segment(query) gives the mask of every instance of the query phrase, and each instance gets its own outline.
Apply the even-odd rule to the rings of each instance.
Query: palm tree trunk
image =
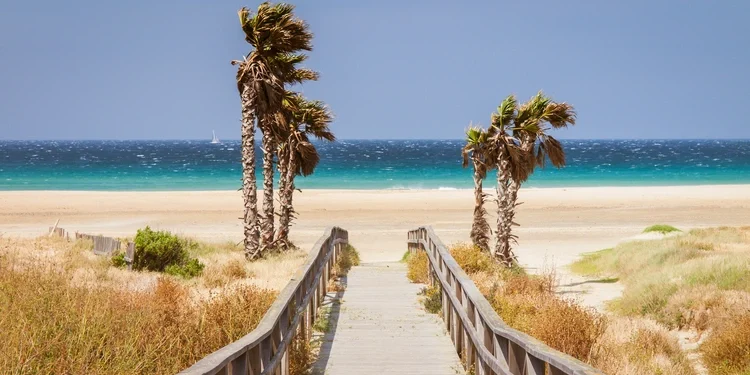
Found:
[[[296,167],[296,162],[295,153],[290,150],[292,146],[290,142],[290,147],[288,155],[286,155],[287,161],[286,172],[285,170],[286,176],[282,178],[286,180],[284,188],[280,186],[280,210],[279,227],[277,236],[277,240],[281,246],[290,247],[291,243],[288,237],[290,230],[293,212],[294,212],[292,203],[294,191],[295,189],[294,182]]]
[[[274,170],[273,161],[275,153],[273,134],[270,127],[274,125],[270,118],[264,118],[261,124],[261,129],[263,133],[262,139],[263,159],[263,214],[261,218],[261,242],[266,249],[273,244],[275,215],[274,214],[274,194],[273,190],[274,186]]]
[[[475,202],[474,213],[471,232],[471,236],[473,244],[483,250],[489,252],[489,236],[490,228],[485,216],[486,212],[483,206],[484,202],[483,183],[481,174],[479,172],[480,168],[482,168],[481,161],[474,157],[473,159],[474,169],[473,179],[474,179],[474,189]]]
[[[509,267],[513,265],[515,257],[512,251],[511,242],[514,238],[512,234],[512,219],[515,207],[511,205],[510,195],[512,182],[509,169],[509,163],[506,159],[505,155],[502,151],[498,157],[497,190],[497,196],[498,212],[495,251],[494,255],[498,261]]]
[[[254,100],[253,98],[254,92],[248,85],[244,85],[241,95],[242,117],[241,139],[242,161],[243,175],[242,186],[244,205],[244,251],[247,259],[252,260],[259,258],[262,255],[259,248],[259,239],[257,205],[257,184],[255,170],[255,113],[253,107]]]

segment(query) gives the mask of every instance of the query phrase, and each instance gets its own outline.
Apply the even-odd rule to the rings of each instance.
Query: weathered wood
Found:
[[[61,238],[66,238],[66,231],[62,228],[57,227],[57,222],[54,227],[49,227],[49,231],[48,236],[50,236],[50,237],[54,235]]]
[[[51,237],[53,233],[56,233],[60,219],[57,219],[53,227],[51,227],[48,236],[50,236]]]
[[[506,374],[511,375],[544,374],[549,367],[549,374],[588,375],[602,375],[601,371],[547,346],[538,340],[506,325],[471,280],[455,261],[446,247],[430,227],[421,227],[408,233],[409,252],[425,251],[428,256],[431,273],[443,290],[443,312],[442,316],[446,323],[457,352],[462,353],[463,361],[468,366],[474,365],[474,370],[484,374]]]
[[[340,228],[335,227],[326,229],[325,233],[314,246],[306,261],[282,291],[254,330],[238,340],[212,353],[179,374],[189,375],[206,375],[221,374],[233,369],[235,365],[250,374],[269,375],[273,374],[288,375],[289,368],[287,350],[291,343],[300,332],[298,328],[308,313],[313,321],[318,309],[310,309],[316,302],[316,298],[326,285],[323,281],[331,267],[336,256],[348,241],[348,233]],[[303,326],[308,330],[312,329],[312,323]]]
[[[422,374],[427,375],[460,374],[464,373],[458,357],[443,329],[439,316],[425,312],[420,304],[418,293],[423,286],[409,282],[406,276],[406,266],[402,263],[366,263],[352,269],[347,276],[346,287],[339,305],[334,302],[330,330],[323,339],[319,358],[313,369],[313,374],[337,375]]]
[[[135,248],[135,244],[133,242],[129,242],[127,243],[126,252],[124,258],[126,262],[128,270],[132,270],[133,261],[134,261]]]

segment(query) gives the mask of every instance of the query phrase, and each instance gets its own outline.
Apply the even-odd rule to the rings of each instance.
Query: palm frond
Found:
[[[565,103],[558,103],[552,102],[547,105],[541,120],[548,122],[553,128],[561,128],[576,124],[576,113],[572,105]]]
[[[543,152],[538,152],[538,154],[542,154],[542,157],[546,156],[555,167],[560,168],[566,165],[566,161],[564,149],[562,145],[558,140],[550,136],[546,135],[540,138],[539,147]],[[544,166],[543,161],[539,166]],[[537,160],[539,160],[539,156],[537,156]]]
[[[297,142],[294,152],[298,154],[297,160],[299,161],[297,168],[296,174],[306,176],[312,174],[319,163],[320,159],[320,156],[313,144],[308,141]]]
[[[498,107],[496,112],[491,117],[491,121],[492,127],[495,127],[497,129],[503,129],[511,124],[511,122],[515,119],[518,105],[517,101],[514,95],[510,95],[504,99]]]
[[[302,20],[293,15],[294,5],[282,3],[272,4],[264,2],[258,6],[257,10],[254,14],[246,8],[242,8],[238,13],[246,41],[252,45],[260,55],[271,56],[286,53],[291,53],[301,50],[312,50],[312,34],[308,29],[308,25]]]

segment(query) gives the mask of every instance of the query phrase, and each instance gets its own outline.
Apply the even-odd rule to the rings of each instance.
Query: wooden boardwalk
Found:
[[[402,263],[371,263],[352,268],[347,279],[347,287],[341,300],[332,304],[333,319],[330,331],[323,339],[319,359],[314,368],[313,374],[337,375],[366,374],[422,374],[426,375],[461,374],[465,373],[460,363],[454,346],[445,331],[444,324],[438,315],[426,313],[419,302],[418,292],[424,286],[410,283],[406,277],[406,266]]]

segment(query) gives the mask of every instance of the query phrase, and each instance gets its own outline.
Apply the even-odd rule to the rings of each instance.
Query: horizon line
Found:
[[[202,138],[157,138],[151,139],[143,138],[121,139],[103,138],[81,139],[65,138],[67,139],[0,139],[0,142],[52,142],[56,141],[65,142],[75,141],[79,142],[94,141],[108,141],[121,142],[144,141],[210,141],[210,139]],[[750,141],[750,138],[720,138],[715,138],[556,138],[562,141],[638,141],[640,140],[651,141]],[[464,138],[337,138],[333,143],[340,141],[464,141]],[[240,138],[231,138],[223,140],[229,142],[241,141]],[[326,142],[322,140],[315,140],[313,141]]]

